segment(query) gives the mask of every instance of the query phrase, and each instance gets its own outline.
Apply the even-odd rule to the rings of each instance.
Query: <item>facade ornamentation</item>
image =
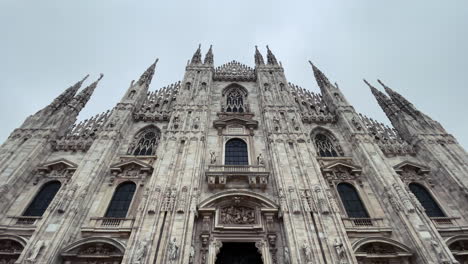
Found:
[[[251,208],[240,206],[230,206],[224,208],[220,210],[220,223],[222,224],[233,225],[237,225],[254,224],[255,222],[255,210]]]
[[[310,264],[316,262],[345,264],[357,261],[364,264],[403,263],[407,264],[465,262],[468,255],[464,230],[468,230],[466,215],[468,159],[462,147],[439,123],[420,111],[406,99],[381,82],[385,94],[368,83],[372,93],[392,123],[391,127],[360,114],[349,104],[343,91],[312,63],[312,71],[320,91],[316,93],[287,82],[283,66],[268,47],[265,61],[259,49],[255,49],[255,68],[234,61],[217,67],[212,47],[203,58],[200,46],[185,68],[184,79],[154,91],[150,85],[157,68],[155,62],[132,83],[120,101],[111,110],[82,121],[74,122],[97,86],[97,81],[81,89],[83,80],[67,89],[50,104],[29,117],[0,147],[0,263],[78,263],[109,264],[128,263],[207,264],[239,262],[278,264]]]

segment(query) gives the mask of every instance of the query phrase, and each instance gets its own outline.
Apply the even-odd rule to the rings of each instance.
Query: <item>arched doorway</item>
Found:
[[[255,243],[251,242],[225,242],[220,249],[219,253],[217,255],[215,264],[263,264],[262,258],[258,249],[256,248]]]

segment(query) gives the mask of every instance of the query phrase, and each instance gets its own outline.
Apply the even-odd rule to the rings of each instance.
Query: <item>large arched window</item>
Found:
[[[125,218],[126,216],[131,202],[136,189],[135,183],[131,182],[124,182],[117,187],[106,213],[104,217]]]
[[[243,140],[239,139],[231,139],[226,143],[225,148],[225,164],[228,165],[248,165],[248,154],[247,145]]]
[[[430,217],[445,217],[445,215],[426,188],[416,183],[409,183],[409,188],[419,201],[425,210],[427,215]]]
[[[34,199],[28,207],[22,216],[42,216],[45,211],[48,207],[51,202],[60,188],[62,184],[58,181],[52,181],[45,184],[37,194]]]
[[[323,134],[317,134],[314,139],[315,144],[317,148],[317,152],[319,156],[324,157],[337,157],[338,155],[336,148],[333,143],[328,136],[327,136]]]
[[[130,146],[129,151],[128,149],[128,154],[138,156],[154,155],[157,147],[159,143],[160,136],[160,132],[158,128],[151,126],[146,128],[138,133],[135,137],[133,142]]]
[[[240,89],[232,89],[227,95],[226,108],[226,112],[240,112],[240,113],[244,112],[244,99],[242,93],[238,90]]]
[[[370,218],[361,200],[357,191],[351,184],[345,183],[340,183],[337,187],[342,203],[347,213],[348,217],[355,218]]]

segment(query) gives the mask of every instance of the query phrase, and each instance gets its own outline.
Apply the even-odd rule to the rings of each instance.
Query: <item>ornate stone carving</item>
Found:
[[[6,239],[2,240],[0,240],[0,253],[17,254],[15,253],[20,254],[23,249],[23,246],[17,242],[12,240]]]
[[[290,198],[292,207],[292,212],[295,214],[297,214],[301,212],[297,196],[296,192],[293,187],[289,187]]]
[[[176,261],[179,256],[179,247],[177,244],[176,238],[174,237],[173,237],[169,244],[168,254],[170,262],[173,263]]]
[[[185,186],[184,186],[181,191],[179,200],[177,209],[177,213],[184,213],[185,211],[187,196],[187,189],[189,189]]]
[[[216,68],[213,77],[214,80],[221,81],[255,81],[256,77],[255,70],[251,68],[236,61],[232,61]]]
[[[318,208],[322,214],[328,214],[329,212],[328,205],[324,195],[321,187],[317,185],[313,187],[316,195],[316,199],[318,207]]]
[[[72,186],[67,190],[65,190],[65,193],[61,200],[58,203],[57,207],[57,211],[60,213],[64,213],[66,210],[66,208],[68,205],[72,200],[78,188],[78,187],[76,184]]]
[[[446,264],[451,263],[446,257],[443,249],[439,243],[436,240],[432,239],[431,241],[431,245],[434,251],[435,252],[439,262],[442,264]]]
[[[261,152],[257,157],[257,165],[264,165],[264,161]]]
[[[402,201],[403,204],[405,208],[406,212],[410,213],[414,213],[415,209],[413,205],[408,196],[399,184],[395,183],[392,184],[392,185],[396,191],[399,197],[400,201]]]
[[[220,217],[219,221],[221,224],[232,225],[240,225],[253,224],[256,222],[255,211],[253,208],[246,207],[242,206],[232,205],[231,206],[223,208],[220,211]]]
[[[43,248],[46,246],[46,242],[43,240],[39,240],[32,248],[31,253],[27,259],[26,260],[27,263],[35,263],[38,256],[42,249]]]
[[[313,255],[310,247],[306,240],[305,242],[304,240],[302,247],[302,248],[306,262],[308,264],[312,263],[313,259]]]
[[[94,243],[96,244],[87,245],[81,248],[79,252],[78,251],[78,255],[88,255],[107,256],[115,253],[119,253],[117,249],[118,248],[113,247],[113,246],[101,243]]]
[[[146,256],[147,252],[148,244],[148,242],[145,238],[145,240],[137,242],[137,246],[133,260],[133,262],[131,263],[137,264],[141,264],[145,262],[144,260]]]
[[[291,259],[290,257],[289,248],[287,247],[284,248],[284,253],[283,253],[284,255],[283,260],[284,264],[291,264]]]
[[[210,164],[215,164],[216,162],[216,155],[214,151],[211,151],[210,154]]]
[[[334,246],[338,259],[338,264],[347,264],[346,257],[346,256],[343,243],[338,239],[335,239],[334,243],[333,247]]]

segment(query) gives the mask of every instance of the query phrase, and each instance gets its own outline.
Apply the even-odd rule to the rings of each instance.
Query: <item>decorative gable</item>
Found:
[[[398,164],[393,167],[396,172],[400,174],[408,171],[412,171],[420,175],[425,174],[430,172],[430,169],[427,167],[413,162],[407,161],[405,161]]]
[[[356,180],[360,177],[362,170],[360,166],[354,165],[351,162],[340,160],[336,161],[326,164],[324,164],[322,160],[321,164],[321,168],[324,178],[328,180],[329,184],[333,184],[333,181]],[[362,183],[358,180],[360,185]]]
[[[54,177],[67,177],[71,176],[74,172],[76,170],[77,166],[76,164],[65,159],[58,159],[60,160],[56,160],[45,163],[41,165],[37,168],[37,170],[41,176]]]
[[[133,158],[128,160],[111,165],[110,171],[111,171],[113,177],[138,178],[143,178],[151,174],[154,168],[150,165],[137,159]]]
[[[430,169],[428,167],[412,162],[408,161],[404,161],[404,162],[398,164],[393,167],[395,171],[396,172],[400,175],[401,179],[406,182],[423,181],[427,182],[430,186],[434,186],[432,180],[429,176]]]
[[[213,77],[214,80],[219,81],[256,81],[256,77],[255,70],[245,65],[233,60],[233,61],[227,63],[216,68]]]

